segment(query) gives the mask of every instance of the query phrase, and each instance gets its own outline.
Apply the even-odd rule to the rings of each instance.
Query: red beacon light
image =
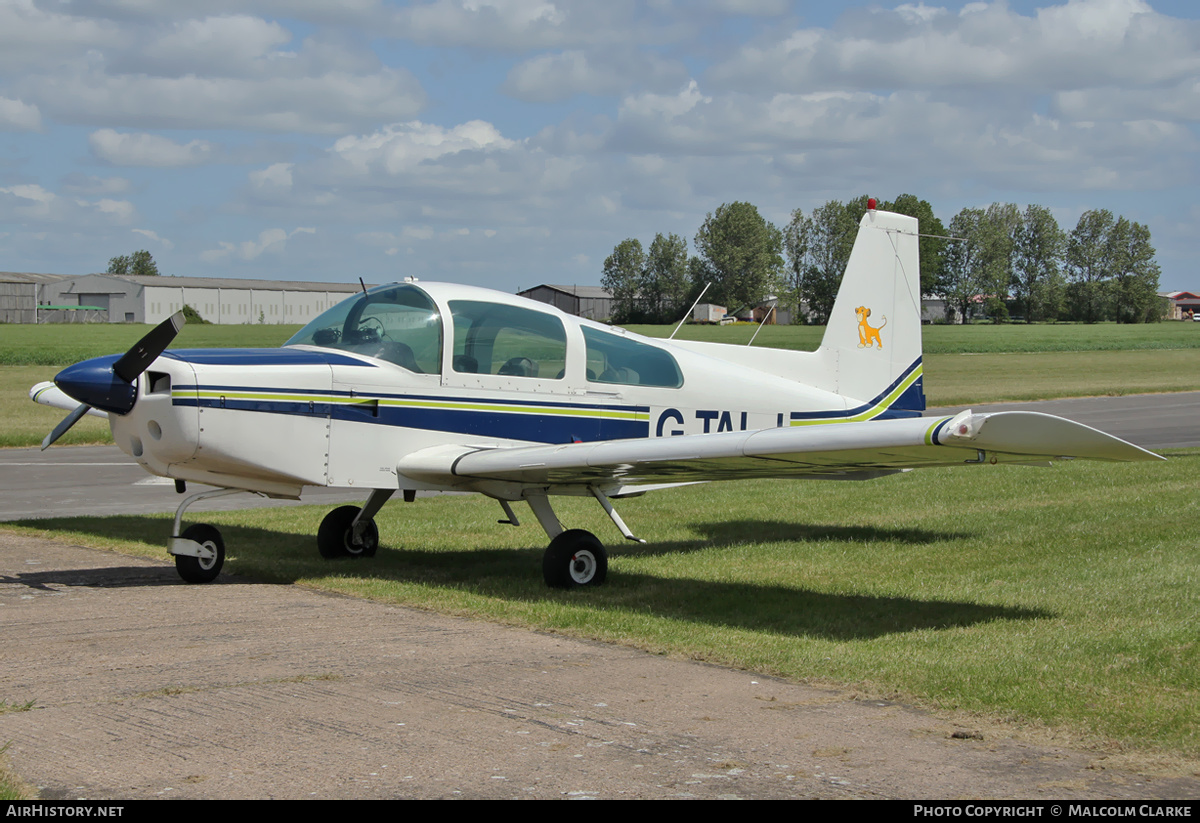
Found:
[[[872,197],[868,199],[868,209],[871,211],[875,211],[877,208],[877,200]]]

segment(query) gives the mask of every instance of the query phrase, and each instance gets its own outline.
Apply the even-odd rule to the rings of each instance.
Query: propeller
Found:
[[[56,386],[71,397],[80,401],[81,405],[68,414],[42,441],[41,449],[45,450],[64,434],[92,407],[120,415],[126,414],[132,409],[137,395],[136,380],[169,345],[186,322],[182,310],[174,314],[150,331],[122,356],[110,355],[81,362],[64,369],[53,379]]]

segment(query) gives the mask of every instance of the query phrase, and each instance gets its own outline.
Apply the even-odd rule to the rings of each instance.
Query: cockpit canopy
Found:
[[[342,350],[388,361],[416,373],[443,374],[443,318],[434,300],[422,289],[410,284],[389,284],[350,298],[321,314],[284,345],[303,345]],[[447,375],[492,375],[554,381],[566,378],[570,340],[562,318],[555,312],[503,302],[451,298],[447,305],[454,332]],[[596,383],[673,388],[682,386],[683,376],[673,356],[667,350],[627,335],[581,325],[586,361],[585,374],[574,378]]]

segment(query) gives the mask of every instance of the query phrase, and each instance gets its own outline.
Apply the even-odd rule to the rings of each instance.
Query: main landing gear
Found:
[[[359,517],[361,510],[358,506],[348,505],[333,510],[322,520],[317,535],[318,550],[324,559],[371,557],[375,556],[379,541],[379,531],[373,519],[363,519]]]
[[[608,554],[604,545],[594,534],[582,529],[564,530],[553,510],[544,488],[524,491],[522,498],[528,503],[550,540],[542,561],[543,579],[548,587],[563,589],[602,585],[607,579]],[[349,505],[336,508],[323,519],[317,533],[318,550],[325,559],[374,557],[379,546],[379,533],[374,517],[396,490],[373,490],[363,507]],[[183,513],[191,504],[200,500],[243,492],[238,489],[216,489],[190,495],[177,508],[169,551],[175,557],[178,574],[187,583],[209,583],[219,575],[225,559],[225,547],[220,532],[209,524],[195,524],[180,532]],[[646,542],[632,534],[603,492],[593,487],[588,490],[602,506],[625,538],[640,543]],[[519,522],[508,500],[500,499],[508,519],[499,522],[518,526]],[[415,492],[405,491],[405,500],[412,501]]]
[[[543,556],[543,577],[547,587],[564,589],[602,585],[607,578],[608,558],[606,548],[594,534],[582,529],[565,530],[554,513],[544,490],[526,490],[524,497],[551,541]],[[626,539],[641,543],[645,541],[633,535],[603,492],[594,487],[588,487],[591,493],[602,506]],[[519,525],[507,501],[500,501],[509,519],[513,525]]]
[[[608,562],[607,551],[597,537],[588,531],[580,529],[570,529],[562,532],[553,539],[543,555],[543,576],[547,587],[564,589],[585,586],[599,586],[605,582]]]
[[[379,532],[373,518],[396,490],[382,489],[373,491],[363,507],[348,505],[333,510],[322,520],[317,533],[318,550],[324,559],[371,557],[375,556],[379,543]],[[406,492],[405,499],[411,499],[412,495]]]

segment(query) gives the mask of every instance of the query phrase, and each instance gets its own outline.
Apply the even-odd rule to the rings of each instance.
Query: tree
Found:
[[[645,255],[639,240],[632,238],[628,238],[617,245],[611,255],[605,260],[601,285],[613,294],[613,319],[619,322],[627,322],[638,311],[638,297],[641,286],[645,264]]]
[[[1005,319],[1008,310],[999,311],[1007,296],[1011,281],[1016,228],[1020,223],[1020,213],[1015,205],[995,203],[986,209],[964,208],[951,222],[949,234],[961,240],[949,242],[943,254],[943,265],[937,290],[946,297],[948,304],[957,311],[963,323],[972,304],[994,298],[990,305],[993,318]]]
[[[941,277],[936,289],[946,298],[948,305],[958,313],[961,322],[965,323],[972,303],[981,292],[983,284],[981,258],[983,245],[980,240],[986,217],[984,210],[977,208],[964,208],[950,221],[949,234],[956,239],[948,243],[944,253]]]
[[[1070,281],[1069,294],[1071,300],[1073,316],[1088,323],[1093,323],[1103,319],[1107,313],[1107,281],[1110,275],[1110,265],[1107,255],[1108,238],[1115,223],[1114,215],[1106,209],[1088,210],[1082,215],[1068,239],[1066,259]]]
[[[1162,318],[1157,293],[1159,286],[1160,268],[1155,260],[1155,250],[1150,241],[1150,232],[1147,226],[1126,220],[1122,215],[1115,223],[1107,244],[1110,260],[1112,305],[1117,323],[1151,322]]]
[[[688,297],[691,287],[686,239],[674,234],[664,237],[660,232],[652,242],[646,257],[641,279],[641,305],[648,316],[647,321],[659,323],[675,320],[680,312],[687,309]]]
[[[918,230],[921,235],[934,235],[919,237],[920,276],[921,294],[926,295],[935,293],[936,286],[942,274],[943,260],[947,242],[937,237],[946,235],[946,230],[942,222],[934,215],[932,207],[928,201],[922,200],[911,194],[901,194],[894,201],[879,203],[879,208],[918,218]]]
[[[743,202],[722,205],[713,213],[709,213],[696,235],[694,243],[714,284],[708,296],[713,301],[733,308],[755,303],[779,289],[779,278],[783,266],[782,249],[782,232],[762,217],[754,205]]]
[[[792,306],[797,318],[803,318],[802,306],[809,301],[805,289],[805,275],[810,263],[810,253],[812,226],[812,221],[805,217],[802,209],[795,209],[788,224],[783,231],[783,241],[788,264],[783,280],[781,296],[786,304]]]
[[[111,258],[108,265],[107,274],[126,275],[158,276],[159,272],[156,264],[151,254],[145,250],[139,250],[128,256],[120,256]]]
[[[1064,297],[1064,284],[1061,271],[1061,263],[1066,244],[1066,236],[1047,207],[1030,204],[1026,209],[1016,230],[1014,241],[1011,288],[1016,310],[1028,320],[1056,319],[1061,311]]]
[[[1019,208],[1013,204],[993,203],[986,211],[977,236],[980,247],[979,263],[982,288],[990,296],[995,296],[1003,300],[1007,298],[1012,279],[1015,238],[1021,219]]]
[[[196,309],[189,304],[184,304],[181,310],[187,323],[195,325],[206,324],[210,324],[209,321],[205,320]]]
[[[797,296],[797,303],[802,299],[806,304],[815,324],[827,324],[856,237],[860,220],[867,207],[867,197],[863,196],[847,203],[831,200],[814,210],[810,218],[805,218],[800,210],[795,211],[785,233],[785,237],[789,259],[789,284]]]

